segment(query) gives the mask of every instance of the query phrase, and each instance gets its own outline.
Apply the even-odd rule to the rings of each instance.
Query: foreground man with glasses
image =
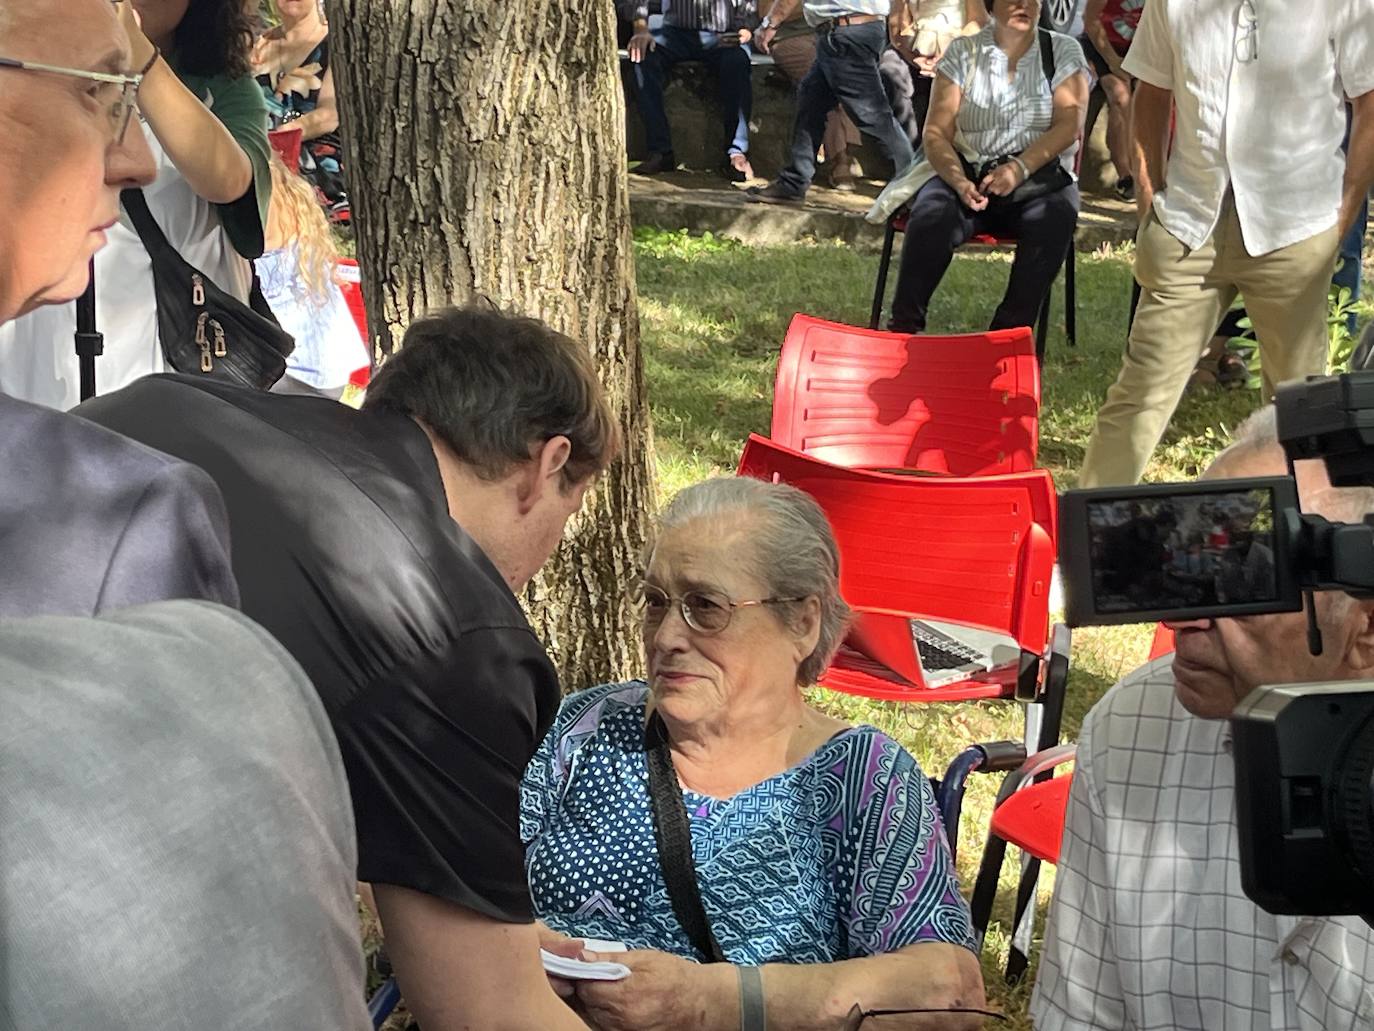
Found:
[[[630,951],[596,956],[631,968],[626,980],[563,986],[595,1027],[612,1031],[759,1031],[763,1028],[978,1028],[984,997],[970,924],[929,782],[902,746],[872,727],[847,725],[808,706],[802,693],[829,663],[845,633],[850,612],[839,592],[839,555],[829,524],[814,500],[793,487],[744,478],[721,478],[687,488],[664,511],[640,591],[648,681],[606,685],[569,695],[524,778],[520,827],[536,914],[552,928],[572,936],[625,942]],[[680,874],[695,888],[698,922],[684,915],[684,896],[667,887]],[[675,818],[688,841],[655,834]],[[667,795],[654,793],[655,762]]]
[[[186,598],[236,603],[223,502],[205,474],[76,417],[0,396],[0,809],[0,1027],[102,1031],[187,1027],[253,1031],[276,1026],[332,1031],[367,1027],[353,886],[354,844],[344,771],[324,711],[299,666],[259,627],[225,608]],[[85,289],[87,265],[118,213],[118,190],[150,182],[154,167],[141,133],[127,131],[140,79],[109,0],[0,0],[0,324],[42,304],[69,301]]]
[[[1136,200],[1141,219],[1134,270],[1142,293],[1120,375],[1108,392],[1085,456],[1080,487],[1132,484],[1141,478],[1212,332],[1240,292],[1258,337],[1266,401],[1279,381],[1327,371],[1327,292],[1339,242],[1355,220],[1374,175],[1374,0],[1149,0],[1123,66],[1138,82],[1132,105]],[[1345,95],[1352,99],[1353,119],[1348,158],[1341,155]]]

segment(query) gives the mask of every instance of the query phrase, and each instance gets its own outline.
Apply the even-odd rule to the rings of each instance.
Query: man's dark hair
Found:
[[[233,78],[240,78],[251,73],[250,55],[254,39],[255,17],[244,0],[192,0],[174,33],[177,69],[186,73],[205,76],[223,75]]]
[[[420,421],[483,479],[500,480],[518,464],[529,460],[531,447],[565,435],[572,445],[564,471],[564,485],[576,484],[607,467],[619,448],[619,433],[587,348],[537,320],[485,307],[446,308],[410,324],[399,351],[380,368],[368,388],[363,408],[398,412]]]

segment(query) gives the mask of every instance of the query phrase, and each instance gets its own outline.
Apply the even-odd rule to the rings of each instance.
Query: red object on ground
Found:
[[[784,341],[776,375],[771,432],[773,441],[828,462],[848,467],[910,470],[966,476],[1019,472],[1036,467],[1041,379],[1030,328],[942,336],[912,335],[857,328],[800,314],[793,316]]]
[[[1157,627],[1152,643],[1149,655],[1151,661],[1173,652],[1175,648],[1173,631],[1161,623]]]
[[[294,173],[299,173],[300,157],[303,140],[303,131],[299,126],[289,125],[269,131],[269,143],[289,169]]]
[[[336,278],[361,336],[365,344],[370,340],[367,319],[362,296],[360,267],[355,259],[340,258],[336,270]],[[370,364],[357,370],[350,376],[350,384],[359,388],[365,388],[370,381],[371,369]]]
[[[1055,549],[1057,507],[1052,478],[1043,470],[974,478],[912,476],[845,468],[827,463],[751,434],[741,459],[738,474],[788,483],[813,495],[832,523],[841,555],[841,592],[857,615],[846,646],[821,679],[821,685],[850,693],[893,700],[934,701],[1014,697],[1021,671],[1037,672],[1048,642],[1050,581]],[[935,688],[927,685],[912,637],[911,619],[928,619],[983,628],[1011,637],[1020,648],[1004,666]]]
[[[991,822],[991,832],[1043,861],[1056,863],[1060,854],[1067,801],[1072,779],[1071,772],[1040,783],[1031,784],[1015,792],[995,809]]]

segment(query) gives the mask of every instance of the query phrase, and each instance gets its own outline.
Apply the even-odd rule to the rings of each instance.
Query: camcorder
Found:
[[[1374,596],[1374,517],[1359,523],[1340,523],[1301,511],[1293,470],[1296,460],[1323,459],[1333,487],[1374,486],[1374,374],[1371,370],[1281,385],[1276,396],[1278,437],[1288,457],[1290,476],[1068,491],[1061,495],[1059,560],[1065,588],[1066,623],[1073,626],[1172,621],[1308,610],[1310,647],[1316,655],[1321,648],[1310,592],[1338,589],[1362,597]],[[1231,716],[1243,887],[1249,897],[1271,913],[1362,916],[1374,925],[1374,683],[1347,682],[1261,686],[1242,700]]]

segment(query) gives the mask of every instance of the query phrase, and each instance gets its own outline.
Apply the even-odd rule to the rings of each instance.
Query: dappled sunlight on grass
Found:
[[[659,492],[665,498],[706,476],[732,473],[748,432],[768,433],[776,355],[793,312],[866,326],[878,258],[840,245],[813,243],[754,248],[715,238],[640,229],[636,241],[645,366],[658,455]],[[1063,333],[1063,287],[1058,283],[1043,388],[1040,457],[1061,488],[1072,487],[1097,410],[1118,369],[1125,338],[1130,286],[1129,247],[1078,255],[1078,348],[1067,348]],[[927,773],[937,774],[969,742],[1022,738],[1022,714],[1015,704],[902,705],[814,690],[812,703],[837,717],[877,726],[906,745]],[[1225,442],[1227,434],[1258,401],[1255,391],[1190,392],[1147,473],[1152,480],[1192,478]],[[1154,627],[1086,628],[1075,633],[1063,734],[1075,738],[1087,711],[1112,684],[1145,661]],[[931,306],[931,332],[963,332],[986,325],[1005,287],[1010,254],[969,251],[957,256]],[[1013,1016],[1012,1028],[1027,1029],[1028,986],[1008,992],[1001,982],[1018,856],[1010,849],[985,961],[991,998]],[[964,808],[958,866],[966,890],[973,882],[999,780],[994,776],[973,776]],[[1053,873],[1047,870],[1041,879],[1040,929]]]

